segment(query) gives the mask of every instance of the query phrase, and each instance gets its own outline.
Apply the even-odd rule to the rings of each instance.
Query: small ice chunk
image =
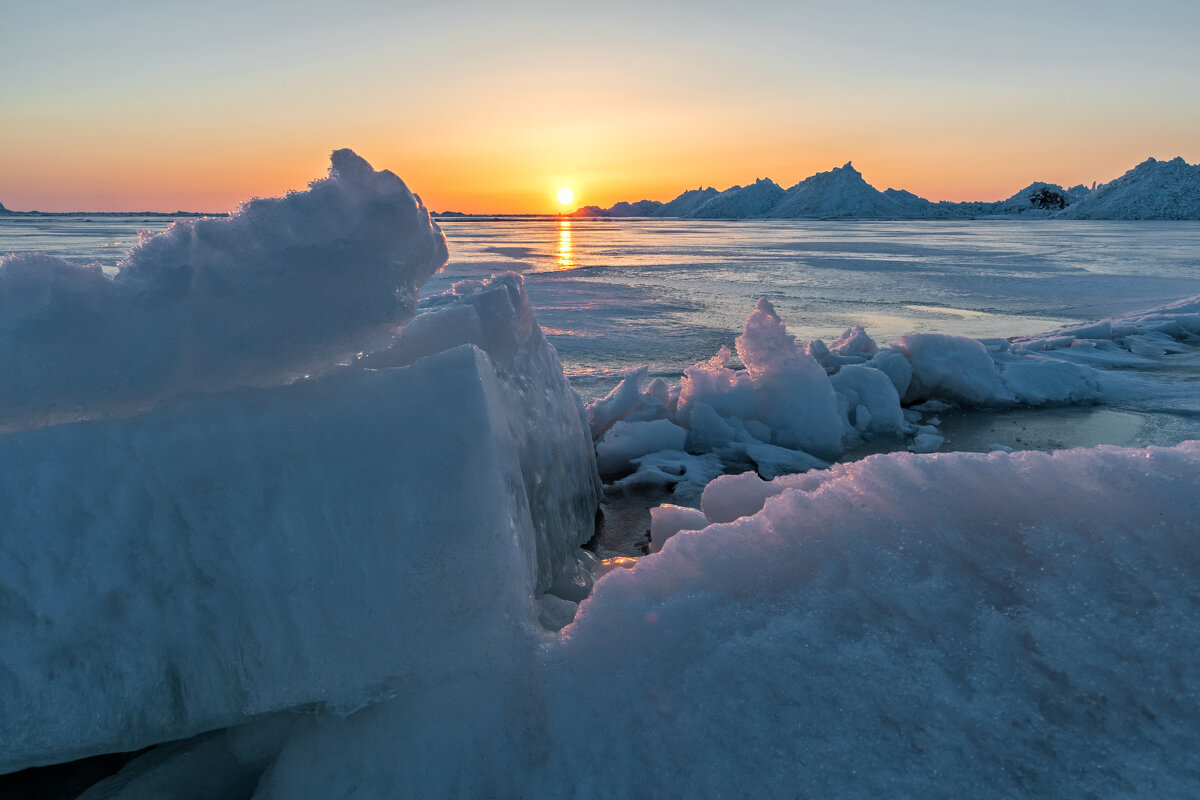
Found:
[[[723,475],[713,480],[706,486],[702,496],[701,507],[705,517],[710,523],[726,523],[742,517],[754,514],[761,510],[766,499],[781,491],[784,486],[765,481],[754,472],[750,471],[736,475]]]
[[[686,423],[690,419],[691,407],[697,402],[704,402],[719,414],[726,417],[734,416],[745,419],[753,417],[758,409],[755,391],[749,374],[744,371],[735,371],[727,366],[733,354],[727,347],[722,346],[713,358],[686,368],[681,381],[677,415],[680,420]]]
[[[944,437],[935,433],[922,432],[915,436],[912,443],[908,449],[916,453],[929,453],[936,452],[944,442]]]
[[[587,416],[593,439],[598,440],[618,421],[622,419],[641,404],[643,398],[638,385],[648,372],[648,366],[644,365],[627,373],[620,383],[610,391],[608,395],[587,405]]]
[[[540,625],[548,631],[558,631],[572,622],[579,608],[578,603],[550,594],[545,594],[538,598],[537,602],[538,620]]]
[[[688,447],[693,451],[706,452],[715,450],[734,440],[737,434],[733,427],[705,402],[693,401],[689,421]]]
[[[828,346],[828,351],[843,356],[849,356],[853,355],[871,357],[879,351],[878,345],[866,332],[863,326],[859,325],[847,329]]]
[[[847,365],[829,379],[835,391],[847,398],[851,408],[855,409],[853,424],[860,433],[899,433],[905,429],[905,420],[901,409],[899,396],[892,382],[883,371],[862,365]],[[861,407],[867,412],[864,416],[858,412],[857,407]]]
[[[913,382],[905,396],[905,400],[915,400],[935,396],[976,405],[1010,405],[1014,400],[1012,394],[1001,382],[993,361],[986,348],[979,341],[965,337],[930,333],[911,333],[901,337],[896,347],[908,357],[913,369]]]
[[[743,446],[744,452],[756,465],[758,474],[768,480],[783,475],[801,473],[813,469],[826,469],[829,464],[804,451],[786,448],[766,443],[748,443]]]
[[[797,348],[794,337],[787,332],[785,325],[766,298],[761,298],[754,312],[747,320],[743,334],[736,339],[737,351],[751,377],[758,402],[757,418],[771,427],[773,444],[800,449],[825,457],[835,457],[842,452],[844,424],[837,407],[836,394],[824,370],[812,357]]]
[[[1051,358],[1026,356],[1005,364],[1001,376],[1005,385],[1019,401],[1035,406],[1056,403],[1082,403],[1097,400],[1101,395],[1099,373],[1091,367]]]
[[[663,450],[683,450],[687,439],[687,430],[665,419],[629,422],[622,420],[614,424],[596,445],[598,470],[602,476],[611,476],[632,470],[634,458]]]
[[[656,552],[662,549],[663,543],[670,537],[683,530],[691,531],[703,529],[710,524],[704,513],[696,509],[692,508],[669,504],[664,504],[651,509],[651,541],[650,548],[651,552]]]
[[[890,349],[878,351],[867,364],[884,373],[892,382],[899,396],[904,397],[912,380],[913,372],[912,367],[905,355]]]

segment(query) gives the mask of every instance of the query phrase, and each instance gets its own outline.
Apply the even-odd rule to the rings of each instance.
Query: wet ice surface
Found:
[[[450,264],[427,284],[426,292],[438,291],[459,279],[498,269],[522,270],[540,322],[577,390],[589,401],[606,394],[627,370],[648,363],[649,374],[677,382],[684,368],[731,344],[759,296],[769,297],[797,339],[833,339],[849,326],[862,325],[882,345],[910,332],[933,332],[984,338],[1022,336],[1152,306],[1200,292],[1200,225],[1189,223],[1023,221],[776,221],[544,220],[442,221],[451,254]],[[1003,410],[950,410],[940,414],[943,450],[989,451],[998,444],[1016,450],[1052,450],[1080,446],[1173,444],[1200,436],[1200,393],[1186,388],[1200,377],[1195,357],[1169,354],[1143,376],[1163,390],[1115,405]],[[601,554],[636,555],[646,543],[652,505],[669,501],[669,491],[644,487],[636,492],[610,493],[601,534]],[[841,461],[905,447],[905,441],[884,436],[847,450]]]
[[[907,221],[849,222],[795,221],[572,220],[538,219],[499,221],[440,221],[450,246],[450,264],[426,285],[425,293],[440,292],[456,280],[502,269],[524,271],[538,318],[577,389],[588,399],[606,394],[622,373],[645,362],[653,374],[677,378],[683,369],[731,342],[760,295],[769,298],[798,339],[832,339],[848,326],[861,325],[882,344],[910,332],[935,332],[978,337],[1013,337],[1159,304],[1200,292],[1200,225],[1193,223],[1025,221]]]
[[[172,218],[127,216],[113,217],[90,217],[82,215],[76,216],[0,217],[0,255],[16,252],[40,252],[62,258],[74,264],[100,263],[108,272],[114,270],[117,264],[139,240],[139,230],[154,233],[166,230],[176,220]]]
[[[507,270],[525,272],[527,289],[544,332],[557,349],[568,377],[587,401],[606,394],[627,370],[648,363],[651,374],[678,380],[683,369],[731,343],[760,295],[769,297],[797,339],[832,339],[852,325],[862,325],[882,345],[906,333],[926,331],[978,337],[1013,337],[1153,306],[1200,292],[1200,224],[1187,222],[1037,221],[747,221],[512,219],[439,221],[450,249],[450,263],[423,287],[424,298],[440,293],[459,280]],[[163,231],[173,220],[160,218],[0,217],[0,253],[37,249],[73,262],[114,266],[138,239],[137,230]],[[1173,412],[1146,429],[1163,433],[1193,427],[1190,408]],[[1175,380],[1191,380],[1193,365],[1184,365]],[[1133,407],[1128,413],[1145,414],[1154,410]]]

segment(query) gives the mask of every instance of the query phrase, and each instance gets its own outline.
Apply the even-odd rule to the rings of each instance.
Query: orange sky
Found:
[[[264,2],[252,8],[217,0],[198,8],[130,1],[122,4],[24,4],[6,15],[6,32],[21,32],[0,49],[0,201],[12,210],[225,210],[252,196],[276,195],[324,175],[330,150],[350,146],[378,167],[396,171],[433,209],[484,212],[558,212],[554,194],[561,185],[574,188],[577,205],[669,198],[702,184],[723,188],[768,176],[784,186],[851,160],[876,188],[904,188],[933,200],[992,200],[1004,198],[1036,179],[1069,184],[1111,180],[1146,157],[1200,159],[1200,47],[1200,4],[1162,1],[1131,8],[1117,2],[1007,3],[1002,9],[947,2],[818,4],[760,2],[633,5],[607,2],[602,13],[540,3],[452,3],[412,10],[373,0],[346,2],[334,16],[325,4]]]

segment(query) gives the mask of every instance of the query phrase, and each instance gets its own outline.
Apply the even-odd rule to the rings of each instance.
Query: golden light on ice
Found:
[[[574,192],[569,188],[564,187],[559,189],[557,193],[557,199],[560,204],[565,206],[570,204],[574,199]]]
[[[561,219],[560,224],[557,254],[558,268],[562,270],[574,269],[575,265],[573,254],[571,231],[571,221],[567,219]]]

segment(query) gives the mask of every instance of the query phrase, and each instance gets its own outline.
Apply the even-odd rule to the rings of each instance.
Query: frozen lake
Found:
[[[1200,293],[1200,224],[1189,222],[1099,222],[1031,220],[930,221],[731,221],[500,218],[440,220],[451,251],[449,265],[423,287],[423,296],[441,293],[455,282],[503,271],[521,272],[543,328],[576,388],[587,400],[606,394],[626,370],[648,363],[651,373],[676,381],[685,367],[712,356],[721,345],[731,345],[759,296],[769,297],[797,339],[833,339],[847,327],[862,324],[881,345],[909,332],[936,332],[979,337],[1019,336],[1154,306]],[[1200,433],[1200,399],[1189,403],[1177,384],[1190,385],[1200,374],[1193,357],[1176,355],[1170,369],[1157,371],[1152,380],[1176,384],[1167,401],[1154,391],[1139,405],[996,415],[992,421],[1012,444],[1046,448],[1093,444],[1169,444]],[[173,220],[153,217],[0,217],[0,252],[39,250],[79,263],[98,262],[112,269],[143,230],[163,231]],[[951,416],[946,423],[959,429],[948,447],[978,448],[990,434]]]
[[[677,378],[682,368],[712,355],[721,344],[731,345],[759,296],[768,296],[797,339],[832,339],[849,326],[861,324],[881,344],[909,332],[937,332],[982,337],[1023,335],[1158,304],[1200,293],[1200,225],[1193,223],[1013,221],[732,221],[535,219],[488,221],[441,221],[450,246],[450,264],[424,287],[425,294],[440,292],[457,280],[506,269],[523,272],[541,324],[556,347],[574,384],[586,398],[607,392],[619,373],[645,362],[653,374]]]

